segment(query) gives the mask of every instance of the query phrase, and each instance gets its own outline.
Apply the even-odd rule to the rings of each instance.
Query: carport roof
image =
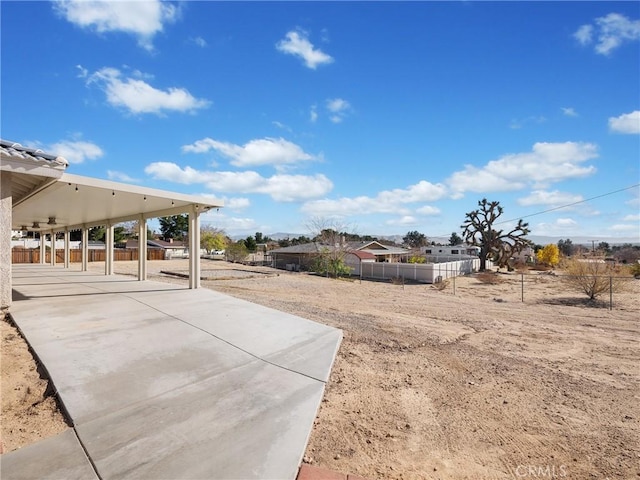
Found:
[[[126,221],[159,217],[194,212],[201,213],[224,205],[219,200],[109,181],[65,173],[66,160],[37,150],[26,148],[12,142],[0,141],[0,170],[11,173],[12,197],[12,229],[17,230],[58,230],[88,227],[109,223],[113,224]]]

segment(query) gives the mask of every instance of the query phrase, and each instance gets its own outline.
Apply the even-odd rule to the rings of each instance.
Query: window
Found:
[[[451,251],[452,254],[457,255],[459,254],[459,250],[455,249]]]

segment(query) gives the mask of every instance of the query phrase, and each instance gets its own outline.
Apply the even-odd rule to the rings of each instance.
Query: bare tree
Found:
[[[346,224],[336,219],[320,217],[314,217],[308,222],[307,227],[311,234],[313,240],[317,245],[319,255],[314,270],[336,277],[349,273],[350,269],[346,266],[344,261],[346,254],[350,251],[350,247],[346,240],[349,235],[348,231],[350,227]]]
[[[590,300],[594,300],[602,294],[611,291],[612,293],[623,291],[626,284],[625,279],[620,277],[614,267],[606,262],[599,260],[585,260],[571,259],[566,262],[564,266],[567,274],[560,277],[564,282],[577,290],[582,292],[588,296]]]
[[[531,243],[525,237],[529,233],[528,224],[520,219],[515,227],[508,232],[494,229],[497,219],[502,215],[503,210],[498,201],[489,202],[486,198],[478,202],[479,209],[466,213],[466,219],[462,226],[463,232],[463,238],[468,244],[480,247],[480,271],[486,270],[486,259],[490,259],[500,267],[508,267],[508,263],[511,257],[519,252]]]

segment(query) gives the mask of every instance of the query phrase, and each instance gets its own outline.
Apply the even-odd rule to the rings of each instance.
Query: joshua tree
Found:
[[[466,219],[462,227],[464,240],[469,244],[480,247],[480,271],[485,270],[487,257],[497,263],[499,267],[508,267],[508,262],[511,257],[519,252],[531,243],[524,237],[529,233],[528,224],[520,219],[515,227],[507,232],[494,229],[497,219],[502,215],[503,210],[498,201],[489,202],[485,198],[477,203],[480,208],[466,214]]]

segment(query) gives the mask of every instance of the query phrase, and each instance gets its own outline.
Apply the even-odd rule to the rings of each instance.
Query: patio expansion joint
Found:
[[[326,385],[326,381],[284,366],[268,360],[245,349],[236,345],[231,342],[208,331],[181,318],[163,311],[131,295],[120,293],[124,296],[168,317],[183,323],[204,333],[258,360],[283,370],[306,377],[312,380],[318,381]]]
[[[234,348],[247,354],[256,359],[273,366],[290,372],[296,374],[301,375],[310,379],[321,382],[326,385],[326,381],[284,366],[261,357],[214,334],[177,316],[168,313],[135,297],[133,295],[122,292],[115,292],[111,290],[99,288],[97,286],[82,282],[77,282],[84,286],[98,291],[107,294],[121,295],[162,314],[169,318],[172,318],[192,327],[208,335],[221,341]]]
[[[71,424],[70,427],[73,431],[76,438],[83,451],[85,456],[91,467],[94,473],[99,480],[103,480],[97,468],[86,447],[82,441],[76,427],[76,423],[72,417],[61,396],[53,379],[46,366],[37,353],[29,341],[21,328],[9,313],[3,321],[6,321],[18,330],[18,332],[25,342],[31,355],[32,355],[36,363],[44,372],[53,391],[53,395],[61,409],[66,420]]]
[[[100,473],[95,463],[79,434],[76,427],[75,422],[72,427],[75,436],[84,453],[85,456],[98,480],[104,480]]]

